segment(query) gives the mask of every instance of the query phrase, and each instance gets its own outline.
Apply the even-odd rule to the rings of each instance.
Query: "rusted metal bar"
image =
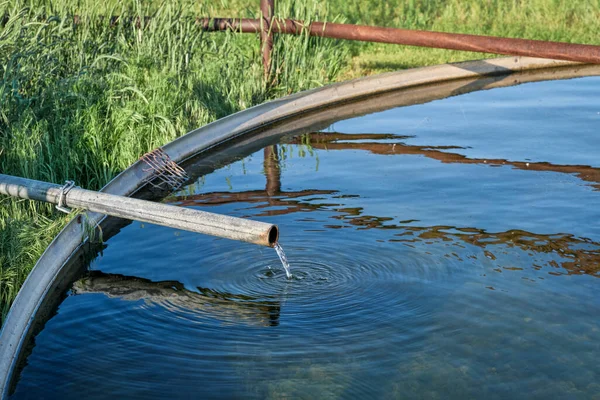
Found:
[[[265,65],[265,73],[270,70],[271,63],[270,59],[274,33],[285,34],[299,34],[306,32],[312,36],[349,40],[384,43],[487,53],[554,59],[587,63],[600,64],[600,46],[581,44],[512,38],[403,29],[347,24],[316,22],[308,24],[298,20],[273,18],[273,0],[261,0],[262,19],[210,18],[196,18],[196,22],[200,29],[207,31],[219,31],[228,30],[243,33],[261,33],[263,61]],[[138,17],[122,18],[118,16],[113,16],[108,19],[111,26],[121,23],[135,24],[138,28],[142,26],[142,18]],[[81,24],[85,20],[80,16],[75,15],[73,19],[74,24]],[[151,17],[143,17],[144,26],[151,23]],[[0,27],[8,20],[6,14],[0,21]]]
[[[262,17],[261,30],[261,47],[265,81],[267,81],[271,71],[271,57],[273,45],[273,32],[271,27],[274,10],[274,0],[261,0],[260,5]]]
[[[464,34],[389,28],[347,24],[315,22],[307,25],[300,21],[288,19],[273,19],[272,24],[272,32],[283,34],[300,34],[305,31],[312,36],[324,37],[338,39],[374,42],[478,52],[543,58],[600,64],[600,46],[535,40]],[[220,19],[197,19],[198,24],[204,29],[209,31],[224,30],[233,30],[244,33],[255,33],[260,31],[260,21],[255,19]]]

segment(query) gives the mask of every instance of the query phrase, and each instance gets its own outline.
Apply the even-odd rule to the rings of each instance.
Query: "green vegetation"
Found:
[[[219,34],[204,34],[197,29],[193,19],[182,18],[186,13],[186,5],[169,2],[150,11],[143,6],[102,9],[89,5],[76,9],[70,8],[67,1],[62,5],[31,6],[5,3],[0,6],[0,15],[7,14],[9,18],[0,32],[0,58],[2,66],[0,86],[0,172],[8,174],[61,183],[70,178],[85,188],[98,189],[143,154],[193,129],[237,111],[273,98],[330,82],[336,75],[346,56],[344,49],[334,47],[331,42],[300,37],[278,40],[276,62],[279,67],[278,84],[268,85],[264,82],[257,39],[251,35]],[[0,212],[0,311],[5,314],[20,285],[47,245],[68,219],[48,205],[2,198]],[[151,14],[154,18],[147,26],[137,27],[133,24],[112,25],[99,17],[106,13],[135,17]],[[310,9],[288,5],[288,10],[299,18],[306,17]],[[85,15],[84,23],[75,27],[70,16],[74,14]],[[42,18],[49,15],[59,15],[63,18]]]
[[[376,0],[363,0],[352,2],[334,1],[331,10],[331,14],[340,14],[350,23],[373,25],[411,29],[420,29],[447,32],[558,41],[577,43],[600,44],[600,40],[596,33],[600,27],[600,0],[585,0],[569,2],[558,0],[390,0],[383,2]],[[344,79],[406,68],[493,57],[487,54],[380,44],[354,43],[351,48],[352,58],[350,65],[343,73]]]
[[[59,183],[71,178],[84,188],[98,189],[143,154],[195,128],[232,113],[277,97],[351,77],[409,67],[485,57],[487,55],[376,44],[353,43],[306,37],[277,37],[274,56],[276,79],[263,81],[258,36],[227,33],[202,33],[196,28],[192,15],[257,17],[259,0],[222,0],[208,4],[190,0],[144,2],[108,0],[99,4],[92,0],[0,1],[0,16],[6,16],[0,27],[0,172]],[[280,16],[308,20],[325,20],[410,28],[600,44],[595,35],[600,29],[600,0],[569,2],[554,0],[419,0],[307,1],[277,0],[276,13]],[[69,218],[44,204],[0,198],[0,312],[4,316],[19,287],[47,245]],[[112,26],[105,15],[118,15],[134,18]],[[136,25],[135,17],[153,15],[151,22]],[[73,25],[72,15],[81,15],[82,25]]]

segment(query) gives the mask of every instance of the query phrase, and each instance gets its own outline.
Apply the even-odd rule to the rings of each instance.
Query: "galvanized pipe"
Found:
[[[313,22],[307,25],[301,21],[289,19],[275,19],[272,23],[273,32],[283,34],[293,34],[297,35],[306,32],[312,36],[351,40],[437,48],[456,50],[542,58],[600,64],[600,46],[580,44],[488,36],[390,28],[348,24]],[[255,19],[241,19],[221,18],[211,19],[201,18],[196,21],[206,31],[231,30],[246,33],[255,33],[260,31],[260,21]]]
[[[86,190],[74,187],[67,192],[63,190],[63,186],[55,184],[0,174],[0,194],[21,198],[60,204],[60,198],[64,195],[62,205],[69,207],[84,209],[108,215],[160,225],[235,240],[271,247],[275,244],[278,238],[278,227],[272,224],[202,211],[105,193]]]

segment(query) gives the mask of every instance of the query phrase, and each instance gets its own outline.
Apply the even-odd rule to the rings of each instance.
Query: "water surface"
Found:
[[[74,284],[60,308],[38,336],[16,389],[15,398],[457,398],[554,398],[587,399],[600,396],[600,279],[600,78],[535,83],[468,94],[337,122],[321,132],[283,138],[280,142],[202,178],[165,200],[169,203],[276,223],[294,275],[288,280],[274,250],[136,222],[108,241],[104,252],[90,264],[90,274]]]

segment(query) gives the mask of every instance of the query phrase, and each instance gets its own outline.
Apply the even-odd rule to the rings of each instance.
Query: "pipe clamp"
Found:
[[[67,180],[64,185],[60,188],[61,192],[59,198],[57,206],[56,204],[56,209],[65,213],[68,214],[72,211],[71,209],[67,207],[65,202],[66,196],[71,189],[75,186],[75,182]]]

